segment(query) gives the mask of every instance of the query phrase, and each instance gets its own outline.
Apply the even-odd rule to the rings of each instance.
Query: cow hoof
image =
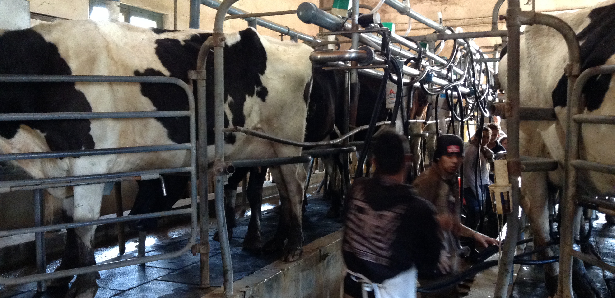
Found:
[[[219,243],[220,239],[219,233],[217,230],[214,234],[213,239],[214,241],[218,241]],[[228,239],[230,240],[232,238],[233,234],[232,230],[231,230],[229,231],[228,232]]]
[[[274,237],[273,239],[265,243],[262,248],[263,253],[272,253],[277,252],[283,250],[285,242],[285,240]]]
[[[339,218],[341,216],[341,212],[340,212],[339,208],[333,208],[333,207],[329,209],[326,215],[327,218]]]
[[[553,275],[546,273],[545,274],[545,287],[547,290],[548,294],[551,298],[555,296],[557,292],[558,280],[559,276],[557,275]]]
[[[296,261],[301,258],[303,250],[302,251],[302,247],[296,247],[292,248],[289,248],[285,249],[285,252],[283,260],[286,262],[292,262]]]
[[[84,289],[79,289],[73,290],[73,288],[70,289],[66,295],[65,298],[93,298],[95,297],[98,290],[98,287],[90,287],[92,288]]]
[[[75,280],[65,297],[68,298],[91,298],[95,297],[98,290],[98,286],[96,282],[96,279],[100,278],[100,274],[97,272],[77,276]]]
[[[254,252],[261,252],[259,251],[263,248],[263,244],[262,241],[260,237],[256,238],[248,238],[244,239],[244,241],[242,245],[243,250]]]
[[[56,290],[60,291],[63,290],[67,290],[69,286],[69,284],[75,276],[67,276],[69,277],[65,277],[51,280],[47,283],[47,287]]]

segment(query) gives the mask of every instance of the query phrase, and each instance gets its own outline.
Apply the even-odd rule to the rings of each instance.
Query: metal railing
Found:
[[[615,207],[611,204],[604,204],[590,198],[580,197],[577,191],[577,170],[584,170],[595,171],[615,175],[615,165],[611,165],[580,160],[580,141],[581,125],[585,123],[615,125],[615,116],[603,116],[581,115],[582,111],[580,104],[584,85],[591,77],[602,74],[615,74],[615,65],[603,65],[590,68],[581,73],[575,83],[568,101],[567,114],[566,154],[565,158],[566,180],[561,225],[562,223],[562,234],[560,248],[560,273],[558,287],[558,296],[563,297],[573,297],[572,282],[572,256],[611,272],[615,272],[615,267],[600,260],[594,260],[581,252],[574,250],[573,245],[574,218],[579,205],[608,212],[615,212]]]
[[[138,153],[177,150],[190,150],[190,166],[183,167],[79,176],[45,178],[39,179],[0,181],[0,189],[7,191],[30,189],[35,189],[35,203],[36,226],[0,232],[0,237],[18,234],[36,233],[37,261],[38,273],[22,277],[0,278],[0,284],[11,285],[34,282],[39,282],[39,290],[41,281],[110,269],[177,257],[190,250],[196,241],[197,221],[197,204],[196,173],[197,163],[195,103],[191,88],[184,82],[176,78],[147,76],[139,77],[111,76],[28,75],[0,75],[0,83],[64,83],[68,82],[113,83],[118,82],[169,84],[182,88],[186,94],[188,103],[188,111],[160,111],[89,113],[62,112],[41,114],[31,113],[0,114],[0,122],[28,120],[62,120],[116,118],[144,118],[189,117],[190,127],[190,143],[184,144],[97,149],[79,151],[0,154],[0,160],[76,157],[109,154]],[[44,240],[43,233],[49,231],[121,222],[181,214],[191,214],[191,236],[186,246],[177,251],[160,255],[116,261],[108,261],[91,266],[58,271],[44,274],[45,263]],[[107,218],[84,222],[49,225],[42,225],[42,200],[40,190],[53,187],[106,183],[116,181],[140,178],[155,178],[162,173],[187,172],[191,174],[191,208],[146,214],[125,216],[117,218]]]

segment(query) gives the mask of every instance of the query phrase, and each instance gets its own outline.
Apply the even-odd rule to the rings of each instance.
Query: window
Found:
[[[120,3],[120,12],[119,21],[124,22],[128,21],[131,24],[142,27],[151,28],[163,28],[163,14],[158,13],[137,7]],[[109,20],[109,11],[105,4],[105,0],[90,0],[90,19],[97,21],[105,21]]]

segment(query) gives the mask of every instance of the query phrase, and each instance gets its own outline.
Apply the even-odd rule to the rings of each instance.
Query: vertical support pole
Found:
[[[508,286],[512,283],[513,271],[513,261],[519,229],[519,206],[520,190],[518,180],[520,176],[520,165],[519,156],[520,152],[519,143],[519,126],[520,122],[519,113],[520,95],[519,86],[520,76],[519,72],[520,64],[520,24],[519,20],[520,6],[520,0],[509,0],[507,14],[508,42],[508,83],[507,97],[510,107],[511,116],[508,120],[508,136],[509,144],[507,157],[509,164],[513,163],[513,170],[509,170],[509,181],[512,187],[512,212],[508,218],[508,223],[507,234],[504,243],[502,258],[499,263],[499,268],[494,297],[499,298],[504,298],[508,297]]]
[[[190,13],[189,28],[194,29],[199,29],[200,21],[200,0],[190,0]]]
[[[138,236],[138,247],[137,245],[138,253],[137,257],[141,258],[145,257],[145,247],[146,237],[147,233],[144,231],[139,231]],[[140,265],[143,269],[145,267],[145,263],[141,263]]]
[[[348,123],[353,127],[356,123],[357,112],[358,104],[359,90],[358,73],[358,69],[350,69],[350,96],[349,109],[350,107],[349,116]],[[356,31],[359,29],[358,21],[359,5],[359,0],[353,0],[352,5],[352,26],[351,30]],[[360,33],[353,33],[351,37],[351,50],[357,50],[359,45]],[[356,67],[358,66],[358,62],[354,61],[351,62],[351,66]]]
[[[198,193],[200,193],[199,200],[200,236],[198,250],[200,257],[200,288],[207,288],[210,286],[209,255],[210,251],[209,238],[209,203],[208,196],[209,192],[208,161],[207,130],[206,91],[206,77],[205,68],[207,53],[210,49],[206,49],[205,58],[201,66],[199,62],[197,69],[197,111],[198,135],[197,139],[198,143]],[[199,52],[199,60],[202,54]]]
[[[344,83],[344,89],[345,95],[342,107],[343,111],[343,120],[341,130],[341,134],[344,135],[349,132],[351,109],[354,103],[354,114],[356,118],[359,88],[358,73],[350,71],[352,72],[345,72]],[[345,197],[350,186],[350,176],[349,163],[350,153],[341,153],[342,161],[342,166],[341,173],[343,186],[342,184],[343,197]],[[347,147],[349,143],[349,139],[345,138],[342,143],[343,147]],[[355,76],[355,81],[353,86],[352,80],[353,72]],[[355,125],[356,121],[351,124]]]
[[[224,172],[218,169],[224,168],[224,136],[223,132],[224,126],[224,51],[225,39],[223,31],[223,26],[224,18],[228,10],[237,0],[224,0],[220,6],[215,18],[213,38],[214,38],[214,107],[215,125],[214,129],[215,137],[215,152],[214,169],[216,173],[215,197],[216,203],[216,211],[218,227],[218,231],[220,238],[221,251],[223,266],[225,297],[232,297],[233,293],[233,273],[232,264],[224,206],[224,181],[226,177]]]
[[[46,273],[46,254],[45,245],[44,232],[36,232],[35,235],[36,251],[37,273]],[[41,189],[34,190],[35,215],[35,226],[38,227],[42,226],[44,222],[44,207],[43,190]],[[37,292],[42,292],[46,291],[46,283],[40,280],[37,284]]]
[[[178,25],[178,14],[177,16],[178,8],[178,0],[174,0],[174,11],[173,24],[173,28],[174,30],[178,30],[177,23]]]
[[[123,200],[121,190],[121,182],[119,181],[115,183],[114,188],[116,204],[116,217],[122,217],[124,212],[123,207]],[[116,225],[116,230],[118,239],[119,255],[123,255],[125,252],[125,228],[124,222],[118,222]]]

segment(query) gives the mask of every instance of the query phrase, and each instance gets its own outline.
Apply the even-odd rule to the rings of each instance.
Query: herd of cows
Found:
[[[343,77],[333,72],[314,71],[309,56],[313,49],[303,44],[280,41],[260,35],[251,28],[239,32],[226,34],[225,57],[225,127],[245,127],[293,141],[319,141],[331,136],[340,112],[339,100],[344,99]],[[195,68],[200,47],[211,34],[191,32],[151,30],[118,23],[98,23],[87,21],[58,21],[24,30],[0,32],[0,75],[80,75],[169,76],[188,82],[188,71]],[[188,118],[62,120],[46,121],[3,121],[0,125],[0,153],[48,152],[189,143]],[[148,83],[0,83],[0,114],[13,113],[165,111],[188,110],[188,101],[182,89]],[[562,128],[564,124],[565,90],[563,74],[568,53],[562,39],[554,30],[539,26],[526,28],[521,44],[521,106],[553,107],[559,119],[554,122],[544,121],[521,125],[521,154],[563,159]],[[187,166],[190,154],[184,150],[131,154],[118,154],[14,161],[34,178],[43,178],[99,174]],[[291,262],[300,258],[302,250],[302,207],[305,171],[301,165],[273,166],[272,173],[280,194],[280,224],[269,246],[284,251],[284,259]],[[581,43],[582,69],[604,64],[615,64],[615,2],[611,0],[599,7],[558,15],[575,30]],[[524,173],[522,177],[523,206],[530,219],[537,246],[549,242],[547,205],[548,183],[561,175],[559,170],[549,173]],[[298,156],[302,148],[277,143],[238,133],[225,133],[225,158],[230,160]],[[65,199],[65,216],[78,223],[99,218],[104,184],[49,189],[54,196]],[[615,165],[613,129],[600,125],[587,125],[582,130],[582,158]],[[593,115],[615,115],[615,83],[612,75],[600,75],[584,89],[585,113]],[[95,264],[92,248],[95,226],[79,227],[68,234],[72,239],[59,269]],[[603,174],[587,173],[579,182],[590,193],[612,194],[615,178]],[[359,107],[370,116],[376,92],[368,77],[362,77]],[[150,212],[147,201],[160,196],[160,182],[140,181],[140,204]],[[73,296],[91,295],[97,274],[79,275],[75,284],[88,286],[72,291]],[[207,88],[208,136],[213,135],[213,89]],[[506,63],[504,58],[499,69],[505,83]],[[256,217],[253,229],[260,242]],[[208,147],[208,156],[213,158],[213,146]],[[357,117],[357,125],[368,122]],[[557,268],[551,267],[550,274],[557,274]]]

